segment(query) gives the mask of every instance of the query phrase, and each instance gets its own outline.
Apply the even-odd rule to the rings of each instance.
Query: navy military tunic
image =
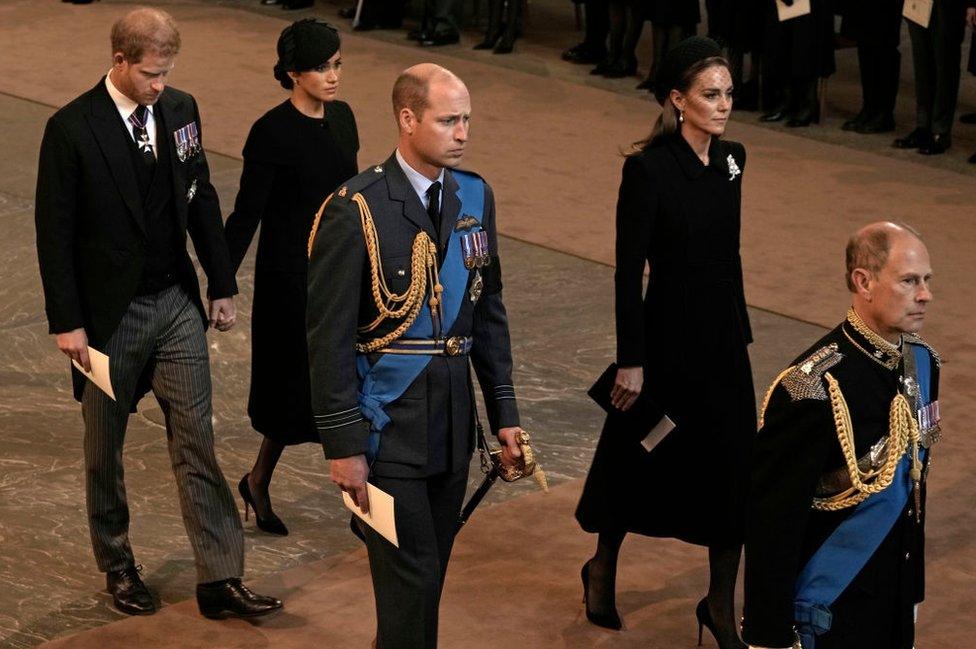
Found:
[[[753,645],[782,648],[793,644],[794,590],[799,571],[855,508],[832,511],[814,510],[811,506],[820,478],[845,466],[837,435],[831,404],[825,391],[803,395],[791,394],[781,381],[771,393],[762,428],[757,435],[745,552],[745,599],[743,639]],[[901,515],[876,551],[830,608],[833,615],[831,630],[816,639],[816,649],[912,649],[914,640],[914,605],[924,597],[924,482],[922,514],[917,519],[914,497],[910,495]],[[834,344],[839,358],[827,371],[837,380],[849,408],[855,439],[855,455],[861,459],[889,430],[889,410],[905,371],[900,352],[875,346],[849,322],[842,323],[797,358],[793,365],[801,365],[817,351]],[[930,399],[938,400],[938,362],[932,358]]]

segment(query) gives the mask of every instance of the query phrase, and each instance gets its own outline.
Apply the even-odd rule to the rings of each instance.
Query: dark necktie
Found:
[[[436,244],[439,250],[440,244],[440,196],[441,184],[438,180],[431,184],[426,193],[428,200],[427,212],[433,224],[435,232],[437,236],[437,240]]]
[[[127,119],[132,126],[132,131],[137,146],[141,152],[143,161],[150,167],[154,167],[156,162],[152,144],[150,140],[147,128],[148,108],[143,105],[139,105]]]

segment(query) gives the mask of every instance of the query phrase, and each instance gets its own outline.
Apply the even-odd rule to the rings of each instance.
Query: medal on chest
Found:
[[[462,234],[460,239],[463,262],[466,269],[470,270],[475,269],[475,273],[470,285],[470,300],[475,303],[482,293],[484,284],[480,269],[487,266],[491,263],[487,232],[483,230]]]

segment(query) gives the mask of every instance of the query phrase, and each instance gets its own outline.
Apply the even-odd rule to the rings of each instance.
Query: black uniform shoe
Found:
[[[455,31],[446,31],[444,32],[436,32],[428,34],[419,41],[421,46],[441,46],[459,43],[459,33]]]
[[[138,567],[132,567],[106,573],[106,586],[108,591],[112,596],[114,605],[119,611],[131,615],[147,615],[156,612],[156,606],[148,589],[140,577]]]
[[[976,153],[973,153],[968,159],[968,163],[971,164],[976,164]]]
[[[354,19],[356,12],[356,6],[341,8],[337,11],[339,18],[348,19]]]
[[[896,148],[903,149],[916,149],[930,144],[932,140],[932,136],[929,130],[924,128],[918,127],[904,137],[895,139],[892,145]]]
[[[862,109],[855,117],[844,122],[841,127],[841,130],[846,131],[857,131],[869,117],[866,111]]]
[[[966,113],[961,115],[959,119],[960,122],[966,124],[976,124],[976,112],[972,112],[970,113]]]
[[[930,142],[925,145],[918,148],[918,153],[925,155],[937,155],[945,153],[951,146],[951,136],[948,134],[935,134],[932,137]]]
[[[613,65],[613,61],[605,59],[597,64],[595,67],[590,70],[589,74],[596,76],[600,76],[604,75],[611,69]]]
[[[276,612],[282,608],[282,602],[276,598],[258,595],[248,589],[238,577],[210,584],[198,584],[196,593],[199,610],[203,616],[212,619],[222,619],[230,617],[241,618],[251,618],[263,616]]]
[[[595,51],[589,47],[586,43],[581,43],[564,51],[560,57],[565,61],[577,64],[593,64],[598,63],[604,59],[606,55],[606,51]]]
[[[637,61],[635,59],[630,61],[617,61],[611,64],[603,74],[607,78],[624,78],[634,76],[637,70]]]
[[[314,6],[314,0],[287,0],[282,3],[282,8],[286,10],[295,10],[309,8]]]
[[[759,121],[764,122],[776,122],[784,120],[788,116],[789,112],[787,105],[783,104],[774,108],[768,112],[764,113],[759,117]]]
[[[889,114],[878,114],[866,119],[853,130],[860,134],[875,134],[893,132],[895,129],[895,121],[893,115]]]

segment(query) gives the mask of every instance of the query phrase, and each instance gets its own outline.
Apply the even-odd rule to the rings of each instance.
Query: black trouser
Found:
[[[590,0],[583,3],[584,9],[585,34],[584,43],[586,47],[594,53],[601,54],[605,52],[607,47],[607,39],[609,32],[609,8],[607,0]]]
[[[911,39],[916,92],[916,125],[935,134],[950,134],[958,97],[961,61],[961,45],[965,30],[963,7],[952,0],[945,3],[935,0],[928,29],[908,20],[909,35]]]
[[[466,464],[462,470],[419,479],[371,476],[370,483],[393,496],[399,549],[368,527],[360,523],[367,545],[375,597],[377,621],[377,649],[430,649],[437,646],[439,603],[467,483],[468,469]]]
[[[891,115],[894,111],[899,81],[901,55],[899,49],[901,29],[902,0],[881,0],[864,3],[862,14],[856,17],[859,23],[856,36],[860,78],[862,90],[862,110],[865,117],[879,115]]]

